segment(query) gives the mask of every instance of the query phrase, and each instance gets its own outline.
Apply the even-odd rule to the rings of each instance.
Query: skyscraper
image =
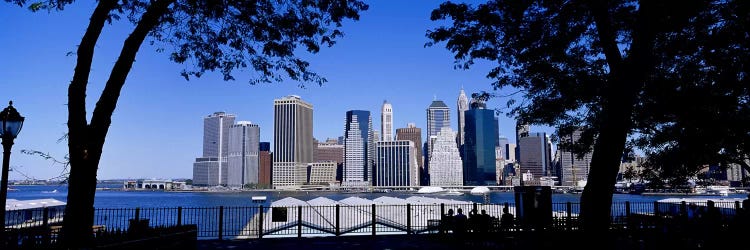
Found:
[[[458,139],[458,145],[459,147],[464,144],[464,138],[465,116],[464,112],[469,109],[468,99],[462,87],[457,102],[457,111],[458,129],[457,133]]]
[[[438,134],[433,146],[431,154],[431,159],[432,165],[430,169],[430,186],[463,186],[463,162],[460,156],[458,148],[454,140],[456,137],[456,133],[449,127],[443,127]]]
[[[525,173],[530,172],[536,180],[537,179],[543,176],[547,176],[551,169],[551,152],[549,140],[546,133],[529,133],[527,137],[522,137],[517,148],[520,148],[521,154],[518,160],[520,164],[521,173]]]
[[[560,154],[560,162],[561,173],[560,184],[567,186],[577,186],[578,181],[587,180],[592,156],[593,152],[586,153],[582,158],[578,158],[575,153],[571,150],[564,147],[559,148]],[[568,143],[575,143],[580,139],[582,131],[581,130],[577,130],[570,134],[561,136],[561,141]]]
[[[400,128],[396,129],[396,140],[407,140],[412,141],[415,149],[415,154],[419,171],[420,180],[419,181],[419,185],[426,185],[424,178],[427,174],[423,166],[422,140],[421,139],[422,129],[416,127],[415,123],[408,123],[406,128]]]
[[[443,101],[439,100],[434,100],[430,105],[427,110],[427,137],[433,136],[437,136],[442,127],[450,127],[450,109]]]
[[[429,175],[430,161],[429,163],[431,149],[431,145],[433,144],[432,140],[436,138],[439,131],[444,127],[450,127],[450,109],[443,101],[439,100],[434,100],[430,105],[427,110],[427,131],[425,145],[425,160],[424,167],[426,174],[425,179],[425,184],[429,182]]]
[[[392,105],[386,101],[384,101],[381,111],[381,141],[391,141],[394,139],[393,134],[393,114]]]
[[[194,185],[199,186],[206,186],[227,185],[227,152],[229,140],[229,127],[234,124],[235,116],[224,112],[216,112],[204,118],[203,139],[203,157],[197,158],[193,166],[193,175]]]
[[[486,109],[485,103],[479,101],[473,101],[469,110],[465,112],[466,119],[465,136],[465,143],[463,147],[463,162],[464,166],[463,170],[464,182],[465,185],[496,185],[496,164],[495,145],[497,145],[497,124],[493,110]]]
[[[376,148],[377,160],[375,167],[373,182],[373,186],[417,186],[419,183],[419,171],[415,156],[416,152],[412,141],[406,140],[396,140],[394,141],[384,141],[378,142]]]
[[[529,135],[530,127],[528,124],[522,124],[518,121],[516,124],[516,144],[517,146],[514,153],[515,155],[514,159],[519,160],[520,158],[521,151],[520,146],[520,139]]]
[[[345,147],[343,176],[342,181],[342,186],[367,186],[371,185],[372,169],[374,158],[374,135],[372,127],[372,121],[369,111],[361,110],[351,110],[346,112],[345,139],[344,147]]]
[[[228,168],[227,175],[227,186],[242,187],[247,184],[257,184],[259,175],[259,151],[260,129],[258,125],[247,121],[241,121],[236,124],[230,126],[229,131],[229,137],[227,163]]]
[[[313,106],[295,95],[291,95],[274,100],[274,143],[272,177],[272,183],[274,188],[293,188],[305,183],[306,179],[306,172],[307,164],[313,161]]]

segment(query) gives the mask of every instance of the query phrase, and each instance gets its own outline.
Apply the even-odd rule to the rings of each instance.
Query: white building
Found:
[[[455,140],[455,132],[449,127],[443,127],[434,140],[432,147],[429,172],[430,176],[430,186],[463,186],[463,162],[460,156]]]
[[[229,138],[229,127],[234,124],[235,116],[224,112],[216,112],[204,118],[203,141],[203,156],[197,159],[193,165],[193,175],[194,185],[199,186],[206,186],[227,185],[227,161]]]
[[[327,162],[316,162],[308,164],[307,184],[326,184],[335,183],[336,171],[336,162],[331,161]]]
[[[459,146],[464,144],[465,137],[464,133],[465,123],[465,113],[469,108],[468,99],[462,87],[457,102],[457,110],[458,130],[457,134],[458,138],[458,144]]]
[[[228,170],[227,185],[234,187],[242,187],[247,184],[258,184],[259,162],[258,156],[259,152],[260,129],[259,126],[248,121],[241,121],[229,127],[229,139],[227,160]]]
[[[344,167],[342,179],[342,186],[361,186],[366,185],[365,173],[366,169],[365,154],[366,149],[365,146],[365,142],[362,137],[358,122],[352,122],[346,135],[345,144],[345,154]],[[356,120],[357,115],[354,115],[354,120]]]
[[[381,135],[382,133],[381,141],[391,141],[394,139],[393,130],[393,114],[392,105],[386,101],[384,101],[381,111]]]

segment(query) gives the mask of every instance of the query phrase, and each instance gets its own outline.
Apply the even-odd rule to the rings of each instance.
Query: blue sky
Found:
[[[481,62],[469,70],[453,70],[453,56],[442,45],[425,48],[425,31],[440,24],[429,20],[430,13],[441,1],[369,1],[370,9],[362,13],[360,21],[344,23],[345,36],[331,48],[324,48],[318,54],[301,56],[309,59],[312,70],[329,79],[325,85],[307,84],[306,88],[299,88],[297,82],[287,81],[279,83],[252,85],[247,83],[253,71],[235,72],[236,81],[224,82],[219,74],[206,74],[202,78],[186,81],[179,74],[183,66],[170,62],[167,54],[155,52],[155,47],[144,43],[124,87],[107,138],[98,174],[99,179],[126,178],[192,178],[192,161],[201,155],[203,117],[217,111],[235,114],[238,120],[246,120],[261,125],[261,141],[272,141],[273,99],[292,94],[299,95],[314,106],[314,136],[320,140],[343,135],[345,111],[355,109],[370,110],[373,116],[373,126],[379,129],[380,107],[384,99],[393,104],[395,128],[405,127],[411,121],[425,130],[426,108],[435,97],[451,107],[452,128],[456,129],[456,100],[462,86],[468,94],[484,90],[492,90],[489,79],[484,77],[490,68],[488,62]],[[95,1],[78,1],[62,12],[34,13],[11,4],[0,3],[0,47],[4,53],[0,62],[0,106],[5,107],[8,100],[13,100],[15,106],[27,121],[13,148],[10,179],[22,179],[26,176],[42,179],[58,176],[63,167],[39,157],[21,154],[22,149],[40,150],[62,159],[67,152],[66,142],[57,141],[67,130],[67,87],[72,76],[76,58],[67,52],[74,52],[87,25],[88,17],[95,6]],[[97,45],[88,92],[88,112],[92,110],[130,26],[126,21],[106,26]],[[500,133],[514,142],[514,120],[500,114]],[[506,100],[498,99],[488,102],[488,108],[503,108]],[[532,132],[553,132],[549,128],[532,126]]]

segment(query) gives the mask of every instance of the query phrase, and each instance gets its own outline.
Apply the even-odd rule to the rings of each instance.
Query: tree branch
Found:
[[[125,41],[119,57],[112,69],[110,76],[98,101],[93,114],[91,123],[93,138],[97,140],[97,144],[103,145],[108,129],[111,123],[111,118],[114,111],[121,92],[122,88],[134,62],[137,52],[148,34],[158,25],[161,18],[168,10],[168,7],[176,0],[161,0],[152,2],[133,31]]]
[[[75,134],[79,130],[70,128],[82,128],[87,125],[86,114],[86,89],[93,59],[94,49],[110,11],[116,6],[118,0],[101,0],[98,4],[91,16],[89,25],[77,49],[77,60],[73,78],[69,86],[68,93],[68,112],[69,110],[68,122],[69,132]]]

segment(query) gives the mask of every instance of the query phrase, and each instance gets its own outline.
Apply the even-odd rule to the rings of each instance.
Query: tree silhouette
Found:
[[[282,1],[266,0],[244,1],[150,0],[99,0],[89,20],[88,26],[76,51],[77,60],[72,80],[68,89],[68,140],[70,163],[69,188],[61,241],[69,248],[80,248],[91,247],[92,241],[93,209],[97,170],[105,140],[119,96],[140,47],[147,38],[152,39],[150,43],[161,45],[157,50],[173,50],[168,54],[171,61],[186,65],[181,74],[187,79],[200,76],[208,71],[220,71],[225,80],[233,80],[232,71],[249,68],[258,73],[250,83],[281,81],[288,78],[295,81],[321,84],[325,82],[324,78],[308,70],[309,63],[294,55],[298,46],[312,53],[318,52],[322,46],[332,46],[342,34],[339,29],[345,19],[359,20],[359,12],[368,10],[368,5],[358,0],[296,0]],[[87,120],[86,100],[88,80],[97,41],[106,23],[114,22],[123,18],[133,23],[134,27],[123,43],[122,48],[91,116],[91,121]],[[4,0],[10,3],[28,7],[32,10],[62,10],[75,0]]]
[[[593,155],[587,184],[581,198],[581,218],[584,231],[599,232],[608,229],[613,192],[621,157],[626,148],[626,142],[645,149],[649,156],[672,155],[661,159],[678,159],[682,165],[670,165],[672,169],[652,169],[646,175],[674,172],[692,173],[685,165],[703,162],[747,158],[747,145],[748,69],[747,25],[748,19],[748,1],[638,1],[634,0],[604,1],[598,0],[582,1],[545,0],[525,1],[492,0],[476,6],[446,2],[432,12],[431,20],[451,19],[452,25],[429,30],[427,47],[445,42],[445,47],[453,53],[457,68],[468,69],[480,58],[498,64],[487,75],[495,89],[509,87],[520,89],[524,99],[520,104],[510,99],[511,113],[524,123],[553,125],[560,131],[583,127],[581,143],[592,145]],[[710,143],[709,152],[698,155],[685,155],[699,150],[701,143]],[[702,115],[708,119],[715,119],[723,124],[699,119]],[[717,129],[708,135],[700,134],[708,129]],[[680,177],[674,176],[673,181],[681,181]]]

